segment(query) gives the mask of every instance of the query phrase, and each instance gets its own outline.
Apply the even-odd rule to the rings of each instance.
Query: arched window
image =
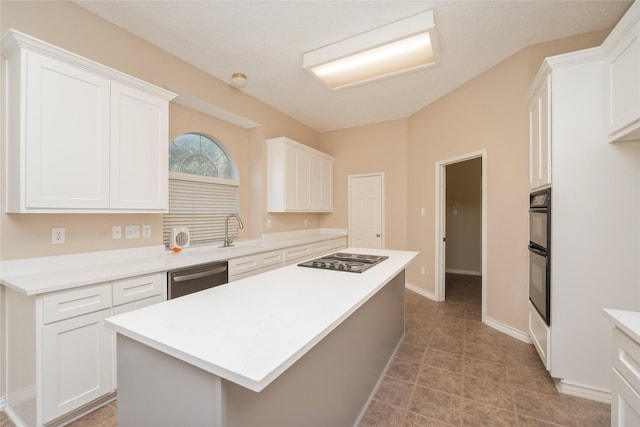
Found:
[[[225,179],[235,179],[236,175],[231,162],[228,156],[222,147],[220,142],[215,139],[201,134],[193,133],[188,133],[179,136],[170,144],[169,153],[169,171],[174,172]]]
[[[168,246],[172,227],[188,227],[192,244],[220,241],[224,240],[225,220],[229,214],[239,214],[239,176],[231,159],[218,139],[198,133],[185,133],[174,139],[169,146],[169,211],[163,218],[164,243]],[[238,236],[237,221],[230,221],[229,233],[233,238]]]

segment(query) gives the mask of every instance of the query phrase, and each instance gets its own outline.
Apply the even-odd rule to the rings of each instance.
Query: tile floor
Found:
[[[481,323],[481,286],[479,277],[457,275],[447,275],[445,302],[437,303],[410,291],[406,292],[406,336],[376,396],[359,427],[496,426],[547,427],[558,426],[603,427],[610,425],[610,405],[559,394],[532,346],[501,333]],[[117,404],[113,402],[72,423],[69,427],[111,427],[117,425]],[[0,427],[14,427],[12,423],[0,412]]]
[[[406,333],[405,338],[375,398],[359,427],[424,426],[610,426],[610,405],[558,393],[533,346],[499,332],[481,323],[481,282],[479,277],[448,274],[446,281],[446,302],[437,303],[409,291],[406,294]]]

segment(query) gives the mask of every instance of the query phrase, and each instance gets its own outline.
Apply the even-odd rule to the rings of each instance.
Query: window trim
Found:
[[[240,187],[240,181],[238,178],[234,179],[219,178],[215,177],[211,177],[200,175],[196,175],[170,171],[168,177],[170,180],[172,179],[188,181],[202,182],[209,183],[227,185]],[[237,170],[234,165],[234,170]]]

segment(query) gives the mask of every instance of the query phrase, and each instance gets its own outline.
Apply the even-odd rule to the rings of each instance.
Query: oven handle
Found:
[[[217,274],[221,273],[227,270],[227,266],[223,266],[215,269],[197,273],[180,276],[172,276],[173,282],[179,282],[196,279],[206,277]]]
[[[541,256],[546,257],[548,256],[548,252],[546,250],[542,250],[535,247],[531,245],[528,246],[529,251]]]

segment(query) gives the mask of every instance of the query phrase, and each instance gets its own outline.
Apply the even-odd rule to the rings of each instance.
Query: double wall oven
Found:
[[[529,232],[530,240],[528,245],[530,262],[529,267],[529,299],[547,325],[550,325],[550,254],[551,232],[551,188],[530,193],[529,226]]]

